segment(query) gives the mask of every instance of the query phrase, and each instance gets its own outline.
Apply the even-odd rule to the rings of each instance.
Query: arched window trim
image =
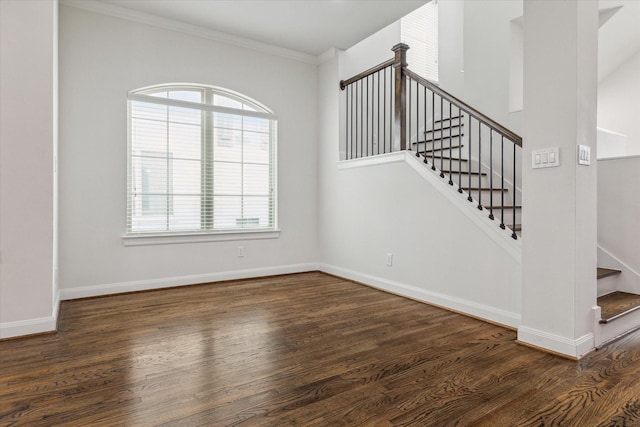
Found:
[[[179,84],[175,83],[150,86],[128,91],[127,214],[124,241],[125,245],[180,243],[187,241],[227,240],[277,237],[276,148],[277,116],[268,108],[259,102],[234,91],[214,86],[193,84]],[[162,109],[166,107],[166,120],[152,120],[168,128],[173,125],[177,128],[179,122],[171,117],[171,111],[200,111],[202,119],[190,133],[192,147],[194,135],[200,135],[201,159],[190,159],[193,165],[201,171],[200,185],[200,225],[196,227],[174,226],[174,205],[185,198],[183,194],[174,193],[172,181],[180,178],[180,171],[174,172],[174,157],[171,146],[180,142],[178,138],[170,141],[171,132],[167,131],[165,156],[140,154],[140,147],[146,147],[142,129],[144,118],[134,116],[141,106]],[[237,117],[242,126],[235,131],[234,144],[240,143],[241,156],[237,161],[226,161],[240,168],[239,186],[241,194],[216,193],[215,185],[211,185],[214,175],[214,169],[224,163],[214,161],[215,156],[205,154],[205,146],[214,153],[221,142],[216,140],[216,129],[223,129],[226,125],[216,125],[216,117],[222,117],[218,112],[227,117]],[[225,195],[241,201],[242,213],[235,218],[236,226],[221,226],[213,207],[217,198],[222,200]],[[145,193],[139,177],[143,170],[150,172],[139,162],[144,158],[150,163],[159,161],[162,165],[150,173],[164,174],[157,179],[167,188],[163,193]],[[166,204],[166,210],[155,216],[166,217],[166,227],[145,226],[142,211],[144,194],[148,194],[147,199],[158,196],[164,201],[153,206],[162,208]],[[256,143],[245,139],[245,135],[262,137],[263,141],[260,145],[264,158],[264,139],[268,137],[268,162],[264,160],[245,161]],[[268,198],[268,219],[256,214],[245,217],[245,203],[266,203]],[[250,167],[262,169],[262,174],[258,178],[258,193],[250,195],[252,188],[246,189],[244,182],[256,177],[245,175]],[[199,91],[203,102],[195,102],[171,98],[170,91],[180,92]],[[263,128],[268,122],[268,132],[245,128],[245,122],[254,124],[257,120]],[[266,183],[264,173],[267,165],[269,169],[268,178],[268,192],[264,193]],[[163,92],[167,93],[166,97],[157,96]],[[217,103],[226,99],[230,102]],[[223,144],[230,144],[226,138]],[[158,221],[152,218],[151,224]],[[149,211],[149,200],[146,204]],[[256,119],[248,122],[248,118]],[[222,182],[223,178],[215,178]],[[190,183],[194,186],[192,177]]]
[[[128,92],[128,100],[137,100],[141,101],[180,107],[194,108],[200,108],[205,111],[228,112],[253,117],[260,117],[277,120],[277,116],[267,107],[259,102],[234,91],[227,89],[209,85],[181,84],[166,84],[150,86],[133,90]],[[208,102],[199,103],[163,98],[159,98],[153,94],[159,92],[173,90],[177,89],[185,91],[191,90],[195,91],[206,90],[214,94],[221,95],[234,100],[243,104],[249,105],[256,111],[228,107],[218,106]]]

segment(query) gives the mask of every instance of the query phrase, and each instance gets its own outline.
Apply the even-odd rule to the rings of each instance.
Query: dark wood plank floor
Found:
[[[505,426],[618,426],[640,424],[640,334],[632,334],[576,362],[517,345],[516,332],[320,273],[304,274],[188,287],[63,303],[58,334],[0,342],[0,425],[49,426],[194,426],[198,425],[333,426],[437,426],[460,425]]]

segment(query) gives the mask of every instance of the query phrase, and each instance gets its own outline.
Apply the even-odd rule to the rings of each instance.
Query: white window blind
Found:
[[[437,0],[432,1],[417,9],[401,19],[401,41],[411,47],[407,52],[407,60],[409,69],[422,76],[430,80],[437,82],[439,78],[438,69],[438,7]]]
[[[257,102],[230,91],[206,86],[179,86],[174,85],[149,88],[129,92],[128,99],[129,136],[128,140],[127,235],[185,233],[236,232],[276,229],[276,172],[275,168],[276,136],[276,118],[268,109]]]

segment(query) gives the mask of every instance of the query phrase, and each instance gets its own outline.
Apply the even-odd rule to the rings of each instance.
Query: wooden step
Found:
[[[421,150],[416,151],[417,154],[429,153],[447,150],[452,149],[460,148],[464,147],[464,143],[459,145],[452,145],[451,147],[447,146],[445,146],[433,149]]]
[[[438,123],[442,121],[445,121],[459,119],[463,118],[466,116],[463,114],[459,114],[449,117],[445,117],[437,120],[433,123]]]
[[[640,309],[640,295],[624,292],[616,291],[597,298],[597,302],[601,309],[601,319],[598,323],[605,324],[611,322],[635,311]]]
[[[433,156],[428,156],[428,159],[432,158],[436,159],[451,160],[455,162],[468,162],[468,159],[465,159],[447,156],[435,155]]]
[[[443,118],[435,121],[433,122],[434,124],[437,123],[449,121],[454,120],[460,120],[465,117],[462,113],[461,115]]]
[[[446,141],[450,139],[455,139],[464,136],[464,133],[456,133],[458,134],[451,135],[447,135],[443,137],[436,137],[429,139],[422,140],[413,142],[411,143],[414,145],[433,142],[436,141]]]
[[[621,273],[621,270],[597,267],[597,279],[605,278],[606,277],[616,275]]]
[[[463,159],[463,158],[447,156],[439,155],[428,155],[427,158],[428,160],[433,159],[437,161],[441,159],[445,161],[445,163],[450,160],[454,162],[461,162],[463,163],[468,162],[468,159]],[[419,154],[421,152],[417,152],[415,157],[425,157]]]
[[[506,187],[505,189],[495,188],[491,189],[483,187],[462,187],[462,190],[467,191],[478,191],[480,190],[485,191],[489,191],[500,192],[502,191],[507,192],[508,190]]]
[[[445,131],[454,128],[464,127],[464,123],[460,123],[462,124],[456,124],[445,126],[441,128],[437,127],[438,128],[433,128],[429,130],[426,130],[423,132],[426,138],[426,134],[436,132]]]
[[[485,206],[485,209],[500,210],[501,208],[501,206],[497,205],[499,206]],[[504,208],[506,210],[510,210],[514,208],[514,206],[512,205],[505,205]],[[515,209],[520,209],[523,207],[519,205],[517,205],[516,204]]]
[[[487,174],[488,173],[482,172],[483,173],[477,172],[471,172],[462,170],[458,171],[459,170],[453,170],[443,169],[440,171],[447,174],[451,173],[452,174],[457,174],[459,173],[465,175],[477,175],[486,176]]]

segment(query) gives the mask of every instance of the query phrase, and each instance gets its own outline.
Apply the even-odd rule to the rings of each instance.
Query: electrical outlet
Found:
[[[393,262],[393,254],[391,253],[387,253],[386,256],[386,262],[387,266],[392,266]]]
[[[237,257],[244,257],[245,255],[244,246],[238,246],[237,249]]]

